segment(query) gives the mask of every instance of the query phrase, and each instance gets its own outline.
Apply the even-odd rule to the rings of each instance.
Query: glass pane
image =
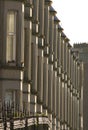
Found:
[[[14,34],[15,30],[15,13],[13,12],[9,12],[7,16],[7,32],[13,32]]]
[[[13,37],[9,36],[7,38],[7,57],[8,61],[11,61],[11,57],[12,53],[11,54],[12,48],[11,50],[13,42]]]
[[[11,35],[7,37],[7,59],[8,61],[12,61],[15,60],[16,54],[16,47],[15,40],[15,36]]]

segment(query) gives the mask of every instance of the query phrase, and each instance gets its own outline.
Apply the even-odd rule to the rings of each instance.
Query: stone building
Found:
[[[56,17],[56,12],[52,6],[52,0],[0,0],[0,98],[1,102],[5,102],[5,104],[9,102],[14,104],[14,110],[17,104],[19,105],[19,109],[22,113],[25,110],[29,117],[36,118],[41,115],[43,118],[39,118],[39,125],[45,125],[45,127],[39,127],[39,129],[60,130],[81,130],[81,119],[82,117],[81,112],[82,100],[81,96],[82,84],[82,77],[83,67],[82,63],[80,63],[78,58],[74,52],[73,54],[72,48],[69,42],[69,40],[64,33],[63,29],[60,25],[60,20]],[[34,125],[29,122],[28,122],[30,127]],[[47,116],[47,119],[43,117],[43,116]]]
[[[88,81],[88,44],[86,43],[82,43],[78,44],[74,44],[74,51],[78,51],[79,56],[78,54],[80,62],[83,62],[84,71],[83,72],[83,78],[84,76],[83,81],[83,88],[81,92],[82,92],[82,97],[81,95],[82,100],[82,104],[83,102],[82,106],[83,120],[82,118],[83,126],[83,130],[86,130],[88,127],[88,122],[87,124],[88,116],[87,109],[88,111],[87,107],[88,109],[88,104],[87,106],[88,102],[87,104],[88,100],[88,93],[87,89]]]

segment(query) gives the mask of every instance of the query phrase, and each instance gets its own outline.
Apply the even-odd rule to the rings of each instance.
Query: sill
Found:
[[[1,64],[0,68],[7,69],[13,69],[20,70],[24,70],[24,63],[23,62],[19,65],[15,62],[17,61],[9,61],[3,64]]]
[[[7,65],[12,66],[16,66],[16,61],[9,61],[8,60]]]

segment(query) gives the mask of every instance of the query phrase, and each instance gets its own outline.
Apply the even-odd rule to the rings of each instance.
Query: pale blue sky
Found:
[[[60,24],[61,24],[64,29],[64,31],[67,36],[70,40],[70,42],[71,44],[76,43],[84,42],[88,42],[88,0],[52,0],[53,2],[53,6],[56,11],[57,11],[57,15],[61,22]]]

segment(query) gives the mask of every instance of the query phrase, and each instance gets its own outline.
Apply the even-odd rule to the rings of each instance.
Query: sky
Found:
[[[88,0],[52,0],[53,4],[52,4],[54,8],[57,12],[57,16],[61,22],[60,23],[60,24],[64,30],[65,35],[70,39],[70,44],[73,45],[73,43],[81,43],[85,42],[88,43]]]

